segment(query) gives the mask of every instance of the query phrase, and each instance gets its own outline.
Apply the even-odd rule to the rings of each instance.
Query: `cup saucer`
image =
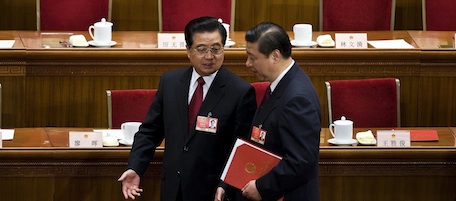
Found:
[[[123,139],[119,140],[119,143],[127,146],[132,146],[133,142],[128,142]]]
[[[292,40],[290,41],[291,45],[292,45],[296,47],[311,47],[317,45],[317,42],[313,41],[307,42],[302,42],[294,40]]]
[[[329,143],[336,145],[352,145],[357,143],[358,141],[356,139],[352,139],[347,142],[339,142],[335,140],[337,139],[333,138],[331,139],[329,139],[328,142]]]
[[[104,44],[96,43],[95,41],[91,40],[92,41],[88,41],[88,44],[92,46],[99,47],[109,47],[113,46],[117,44],[117,42],[113,41],[108,42],[110,43]]]
[[[107,146],[105,147],[112,146],[119,146],[119,143],[117,138],[113,137],[103,137],[103,141],[102,142],[103,146]]]
[[[234,45],[237,43],[233,42],[235,41],[227,40],[225,46],[225,47],[229,47]]]

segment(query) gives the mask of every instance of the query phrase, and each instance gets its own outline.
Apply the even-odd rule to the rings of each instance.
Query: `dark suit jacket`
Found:
[[[186,68],[172,71],[164,74],[161,78],[157,94],[140,129],[135,135],[134,142],[128,161],[128,166],[142,176],[146,170],[153,155],[155,149],[165,137],[165,149],[161,174],[161,201],[175,201],[180,186],[184,200],[200,201],[213,200],[215,191],[223,168],[236,137],[246,137],[250,130],[251,123],[256,107],[254,88],[248,83],[222,66],[213,81],[197,115],[218,118],[218,126],[216,134],[193,130],[189,134],[187,125],[188,119],[188,94],[192,68]]]
[[[321,125],[321,114],[319,100],[312,83],[308,76],[302,71],[296,62],[278,84],[267,102],[262,108],[258,108],[253,121],[254,126],[262,125],[261,128],[267,131],[266,137],[264,145],[259,145],[264,148],[282,156],[281,162],[268,173],[257,180],[256,183],[258,190],[264,200],[276,200],[284,195],[284,201],[315,201],[319,200],[318,180],[318,170],[319,148]]]

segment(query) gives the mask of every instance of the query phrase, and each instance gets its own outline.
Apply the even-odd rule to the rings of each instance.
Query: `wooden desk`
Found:
[[[156,32],[113,32],[113,40],[119,44],[111,48],[63,48],[42,48],[42,33],[34,31],[8,31],[0,33],[4,35],[4,39],[16,38],[15,49],[0,51],[0,82],[3,88],[3,128],[24,127],[108,127],[105,89],[157,88],[160,76],[167,71],[190,65],[185,50],[165,50],[156,48]],[[450,32],[381,31],[368,33],[368,40],[393,39],[404,39],[415,47],[415,49],[373,49],[297,48],[293,49],[293,57],[312,80],[320,100],[322,111],[322,125],[328,125],[327,97],[324,81],[336,79],[352,79],[382,77],[395,77],[401,79],[401,126],[456,126],[456,61],[455,50],[446,48],[430,49],[425,41],[449,41]],[[230,37],[237,43],[233,46],[225,49],[225,66],[249,82],[259,81],[245,66],[246,58],[244,36],[244,32],[231,32]],[[318,35],[330,33],[334,36],[334,32],[313,32],[314,41]],[[75,34],[84,34],[86,38],[90,39],[86,32],[71,32]],[[294,37],[290,31],[290,38]]]
[[[117,147],[106,147],[98,149],[68,149],[68,131],[92,131],[92,129],[84,128],[17,128],[13,141],[3,141],[4,148],[0,150],[0,194],[2,200],[20,201],[25,200],[60,200],[70,201],[83,200],[87,201],[102,200],[124,200],[120,190],[120,183],[116,180],[126,168],[130,147],[123,146]],[[141,182],[147,189],[140,200],[157,200],[159,193],[161,159],[163,155],[163,146],[157,150],[149,169]]]
[[[436,129],[439,136],[439,142],[412,142],[412,147],[406,148],[381,148],[373,146],[336,146],[327,144],[327,140],[333,138],[327,129],[322,129],[320,152],[319,170],[321,200],[333,200],[337,201],[354,200],[383,200],[444,200],[451,201],[456,199],[456,192],[453,188],[456,184],[456,159],[455,128],[429,128],[401,128],[405,129]],[[364,131],[368,129],[355,129],[355,132]],[[375,134],[377,129],[371,129]]]
[[[440,127],[442,128],[403,128],[407,129],[437,129],[440,138],[439,142],[429,142],[413,143],[411,148],[378,148],[374,146],[335,146],[327,144],[327,139],[331,138],[327,128],[322,129],[319,168],[321,200],[341,201],[352,200],[356,201],[413,200],[419,201],[424,200],[454,201],[456,194],[454,190],[456,183],[456,155],[455,136],[456,128]],[[13,141],[3,141],[4,148],[0,150],[0,193],[2,200],[16,201],[29,200],[63,200],[68,201],[123,200],[120,189],[120,183],[116,181],[120,175],[126,168],[130,147],[107,147],[95,149],[68,149],[68,131],[92,131],[88,128],[17,128]],[[141,181],[141,185],[145,190],[140,200],[158,200],[160,189],[160,171],[164,148],[159,147],[145,176]]]

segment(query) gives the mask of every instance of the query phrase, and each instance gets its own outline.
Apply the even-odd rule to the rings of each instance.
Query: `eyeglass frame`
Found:
[[[218,56],[224,53],[224,48],[221,44],[220,46],[218,50],[215,48],[214,49],[214,45],[208,47],[204,45],[201,45],[194,48],[193,49],[194,51],[203,56],[204,55],[206,55],[210,50],[212,54]],[[213,51],[221,51],[217,54],[216,52]],[[215,44],[215,46],[219,46],[218,44]],[[199,48],[205,48],[203,49],[197,49]]]

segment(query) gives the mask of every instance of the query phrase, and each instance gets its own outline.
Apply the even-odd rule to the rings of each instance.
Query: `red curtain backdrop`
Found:
[[[88,27],[101,20],[101,18],[106,18],[108,21],[109,7],[109,0],[40,0],[40,29],[45,31],[52,30],[62,30],[77,31],[88,30]]]
[[[322,8],[323,20],[322,19],[323,27],[323,31],[363,31],[386,30],[390,30],[390,26],[392,9],[392,0],[323,0]]]
[[[449,31],[456,31],[456,0],[426,0],[425,3],[426,25],[426,30]]]
[[[205,0],[162,0],[162,31],[184,31],[185,25],[192,19],[203,16],[210,16],[223,19],[222,20],[230,25],[231,19],[231,0],[213,0],[209,1]]]

